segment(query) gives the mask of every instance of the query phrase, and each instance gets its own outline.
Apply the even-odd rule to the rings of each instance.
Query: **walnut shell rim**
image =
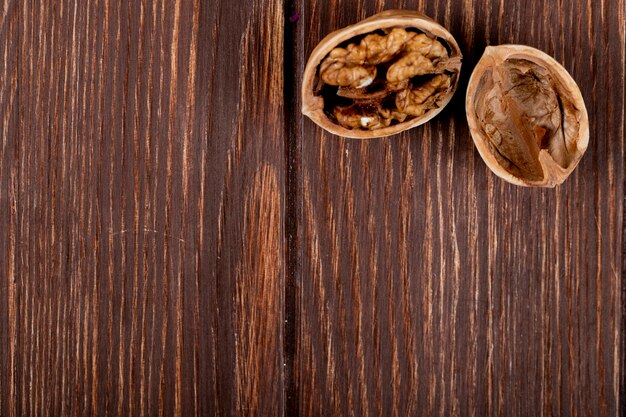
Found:
[[[582,95],[577,84],[566,69],[551,56],[540,50],[526,45],[505,44],[496,46],[488,46],[471,74],[467,88],[465,104],[466,108],[466,116],[473,141],[484,162],[492,172],[502,179],[514,185],[529,187],[553,187],[563,183],[578,165],[588,146],[589,138],[589,126],[588,115]],[[576,152],[573,160],[565,169],[555,161],[547,149],[541,149],[538,156],[540,164],[544,170],[544,178],[540,181],[532,181],[514,175],[501,165],[494,156],[486,144],[488,140],[482,127],[476,111],[476,97],[481,80],[486,71],[492,66],[504,63],[507,59],[523,59],[546,68],[552,77],[558,81],[558,94],[565,96],[576,105],[578,126],[576,145]]]
[[[452,98],[458,86],[460,76],[462,54],[456,41],[450,33],[442,26],[427,16],[416,11],[406,10],[386,10],[359,22],[330,33],[320,42],[312,52],[305,67],[301,92],[302,96],[302,113],[323,129],[338,136],[361,139],[378,138],[393,135],[423,124],[435,117],[445,108]],[[323,98],[314,94],[314,85],[320,63],[336,46],[357,36],[392,27],[414,28],[443,40],[451,50],[450,56],[459,61],[453,69],[458,73],[449,91],[443,99],[440,106],[429,111],[423,115],[395,125],[375,130],[351,130],[337,124],[330,119],[324,111],[324,103]]]

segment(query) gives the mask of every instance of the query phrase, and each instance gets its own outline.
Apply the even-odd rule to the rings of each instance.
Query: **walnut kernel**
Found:
[[[461,53],[455,40],[444,28],[420,13],[409,11],[396,10],[381,13],[354,25],[328,35],[313,51],[305,69],[302,91],[303,97],[303,112],[324,129],[341,136],[361,138],[388,136],[425,123],[441,111],[450,100],[457,86],[461,64]]]

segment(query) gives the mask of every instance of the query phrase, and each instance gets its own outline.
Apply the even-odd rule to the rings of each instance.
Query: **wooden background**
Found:
[[[241,416],[610,416],[625,415],[623,220],[624,184],[625,0],[494,0],[434,1],[249,0],[238,5],[226,0],[1,0],[0,9],[0,416],[122,415]],[[461,84],[451,104],[431,123],[388,139],[361,141],[329,136],[300,114],[299,80],[309,53],[325,34],[387,8],[419,9],[445,25],[456,38],[465,56]],[[514,187],[491,174],[473,146],[465,119],[464,92],[470,72],[487,44],[520,43],[540,48],[562,62],[580,86],[590,115],[591,143],[579,167],[563,186],[545,190]]]

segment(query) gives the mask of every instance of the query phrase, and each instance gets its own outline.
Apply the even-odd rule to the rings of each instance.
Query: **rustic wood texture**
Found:
[[[328,33],[388,8],[420,9],[448,28],[458,41],[464,54],[463,78],[457,94],[446,110],[430,123],[387,140],[349,140],[328,135],[307,119],[302,122],[300,184],[301,189],[299,321],[296,360],[300,416],[341,415],[365,416],[470,415],[475,416],[618,415],[625,402],[620,398],[622,297],[622,209],[624,170],[624,2],[524,1],[300,1],[301,69],[313,48]],[[511,186],[490,173],[473,146],[464,115],[464,94],[470,72],[487,44],[524,43],[546,51],[564,65],[580,85],[591,119],[591,142],[583,161],[565,184],[555,189],[530,189]]]
[[[282,351],[284,260],[284,151],[282,45],[283,9],[279,3],[263,0],[247,2],[246,8],[195,0],[123,1],[98,0],[20,1],[4,1],[0,10],[3,60],[0,94],[2,122],[1,217],[2,239],[0,416],[51,415],[281,415],[283,405]]]
[[[427,1],[253,0],[246,2],[186,0],[4,0],[0,2],[0,402],[0,415],[357,416],[473,415],[477,416],[624,415],[624,295],[623,265],[625,1]],[[449,107],[429,124],[385,140],[348,140],[326,134],[299,113],[299,80],[309,53],[325,34],[384,9],[398,7],[421,10],[449,28],[465,55],[461,85]],[[541,48],[565,65],[580,86],[590,114],[591,146],[567,183],[553,190],[524,189],[506,184],[488,171],[470,139],[463,107],[467,79],[486,44],[521,43]]]
[[[8,415],[9,405],[9,398],[16,398],[16,387],[13,381],[16,356],[16,312],[15,281],[17,277],[17,264],[16,254],[18,242],[18,220],[17,216],[18,188],[18,98],[18,79],[19,75],[18,56],[19,43],[18,30],[19,25],[18,14],[18,1],[5,1],[0,11],[0,82],[0,283],[0,415]]]

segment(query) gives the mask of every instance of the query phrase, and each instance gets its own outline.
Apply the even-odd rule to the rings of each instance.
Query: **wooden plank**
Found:
[[[283,389],[282,333],[284,265],[283,254],[284,160],[282,8],[273,1],[255,0],[240,8],[227,3],[193,0],[116,2],[105,0],[43,2],[32,0],[24,2],[19,16],[4,17],[3,52],[15,41],[5,33],[17,30],[20,40],[19,160],[12,164],[14,140],[2,152],[2,228],[9,231],[9,240],[2,240],[2,259],[16,259],[15,267],[2,261],[2,319],[10,306],[9,327],[1,327],[2,361],[16,366],[2,373],[1,415],[282,415]],[[14,85],[15,75],[2,71],[1,113],[12,121],[6,90]],[[20,213],[11,211],[16,200]]]
[[[423,11],[452,31],[465,55],[460,89],[446,110],[428,124],[388,139],[360,141],[333,137],[304,119],[298,148],[300,197],[299,240],[298,334],[295,363],[299,416],[338,415],[355,416],[462,415],[618,415],[624,404],[620,392],[622,358],[622,203],[624,196],[624,0],[597,2],[433,1],[331,1],[301,0],[298,32],[304,44],[299,59],[300,75],[309,53],[326,34],[385,9],[406,8]],[[579,167],[565,184],[553,190],[512,187],[491,174],[474,148],[465,119],[464,93],[471,70],[488,44],[523,43],[542,49],[563,63],[580,85],[590,115],[591,143]]]
[[[14,383],[15,375],[16,332],[15,321],[16,312],[15,289],[19,273],[19,265],[17,261],[17,249],[19,242],[17,238],[18,217],[18,183],[17,179],[18,165],[18,146],[20,138],[18,126],[19,103],[18,66],[19,37],[18,33],[20,6],[19,1],[5,1],[0,12],[0,92],[0,365],[0,415],[12,417],[16,415],[13,411],[16,395]]]

